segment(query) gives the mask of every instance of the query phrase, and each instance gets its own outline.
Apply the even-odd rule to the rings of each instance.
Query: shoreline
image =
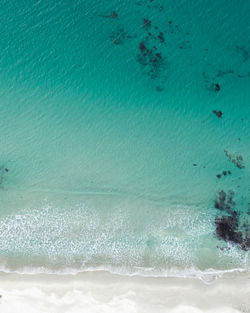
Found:
[[[43,267],[24,267],[20,269],[11,269],[4,266],[0,266],[0,276],[1,274],[32,275],[41,275],[64,276],[74,276],[79,275],[90,272],[97,272],[108,273],[114,275],[128,277],[160,278],[189,278],[198,279],[207,284],[213,283],[216,280],[226,275],[241,273],[246,273],[250,274],[250,268],[244,268],[218,269],[210,268],[203,270],[195,268],[178,269],[174,267],[167,269],[161,269],[140,267],[114,266],[102,265],[94,266],[96,265],[88,266],[87,265],[80,268],[73,268],[67,267],[53,270],[49,268]]]
[[[249,312],[250,306],[250,272],[239,272],[227,273],[210,284],[206,284],[197,278],[188,278],[123,276],[101,271],[93,271],[70,275],[41,274],[31,275],[0,272],[0,309],[1,313],[21,312],[40,313],[51,312],[55,313],[74,312],[125,312],[129,313],[144,312],[196,313],[200,312],[221,313],[244,313]]]

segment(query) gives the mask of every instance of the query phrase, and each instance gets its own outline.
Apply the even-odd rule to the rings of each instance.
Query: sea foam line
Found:
[[[133,267],[134,268],[108,266],[109,265],[90,266],[78,268],[80,269],[67,267],[61,269],[53,270],[49,268],[43,267],[22,267],[22,268],[13,270],[7,267],[2,265],[0,268],[0,272],[7,273],[25,275],[37,275],[41,274],[52,275],[76,275],[81,273],[90,272],[107,272],[116,275],[133,277],[134,276],[146,277],[159,278],[165,278],[169,277],[174,278],[192,278],[199,279],[207,284],[211,283],[227,274],[234,273],[246,273],[250,272],[250,268],[236,268],[225,270],[219,270],[211,268],[204,270],[197,269],[193,268],[184,269],[182,270],[175,268],[160,270],[160,271],[153,268]]]

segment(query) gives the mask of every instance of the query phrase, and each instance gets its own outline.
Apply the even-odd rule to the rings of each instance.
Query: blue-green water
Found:
[[[1,181],[0,200],[0,261],[3,266],[12,269],[45,267],[49,270],[78,269],[97,266],[122,268],[133,272],[140,268],[161,272],[174,268],[181,270],[193,268],[204,270],[211,268],[222,270],[249,267],[249,252],[232,243],[221,240],[216,236],[214,218],[222,213],[213,207],[219,190],[233,190],[236,209],[240,217],[240,225],[249,225],[250,130],[250,1],[204,0],[156,1],[92,1],[88,0],[22,1],[9,0],[0,2],[0,148]],[[244,168],[239,168],[231,161],[241,155]],[[213,110],[222,111],[222,117],[217,117]],[[224,170],[232,173],[217,178]],[[232,156],[230,161],[224,150]],[[246,226],[242,231],[247,236]]]

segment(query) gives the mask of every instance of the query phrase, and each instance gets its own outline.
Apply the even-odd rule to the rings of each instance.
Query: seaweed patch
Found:
[[[219,110],[213,110],[212,112],[219,118],[221,118],[223,114],[223,112]]]
[[[242,226],[245,233],[245,237],[242,231],[239,230],[239,214],[235,208],[235,203],[233,199],[234,194],[233,191],[229,191],[227,195],[225,191],[221,190],[218,194],[218,198],[214,201],[214,207],[219,210],[226,215],[219,217],[217,216],[214,221],[216,226],[216,234],[219,239],[226,241],[232,242],[236,244],[243,250],[250,250],[250,245],[249,226],[246,220]]]
[[[3,166],[0,166],[0,187],[2,187],[4,179],[5,172],[6,173],[10,172],[9,171],[9,169]]]
[[[112,11],[109,15],[97,15],[100,17],[106,18],[110,18],[114,19],[118,18],[118,13],[116,11]]]
[[[241,169],[245,168],[244,164],[243,163],[243,157],[241,155],[237,154],[231,154],[226,150],[224,150],[225,155],[226,155],[230,162],[231,161],[237,168]]]
[[[221,77],[225,75],[232,74],[234,73],[234,71],[230,69],[229,70],[221,71],[223,70],[218,70],[216,76],[217,77]]]
[[[118,25],[115,30],[111,33],[110,38],[113,44],[114,43],[115,45],[119,45],[123,44],[127,39],[137,38],[136,37],[135,35],[130,35],[127,33],[122,25]]]
[[[249,57],[249,52],[247,50],[244,46],[238,46],[237,44],[236,48],[236,52],[240,54],[244,63],[245,62],[249,59],[250,55]]]
[[[219,92],[221,90],[221,86],[220,86],[219,82],[215,82],[211,81],[215,79],[209,79],[205,71],[204,73],[203,71],[202,76],[203,74],[203,78],[206,84],[206,89],[210,91]]]
[[[136,59],[138,63],[142,65],[146,74],[152,79],[154,79],[158,78],[166,66],[166,62],[165,59],[160,52],[154,52],[155,50],[149,47],[147,43],[145,41],[141,41],[139,44],[139,52]]]
[[[151,27],[151,21],[148,19],[144,19],[143,24],[144,29],[148,30],[149,27]]]

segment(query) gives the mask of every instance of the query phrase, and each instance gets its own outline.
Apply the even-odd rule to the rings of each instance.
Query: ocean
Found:
[[[215,276],[227,272],[249,270],[250,222],[250,2],[245,0],[232,1],[184,0],[175,1],[141,0],[136,1],[44,0],[2,0],[0,4],[0,199],[0,271],[22,273],[75,273],[91,270],[107,270],[118,274],[152,276]]]

